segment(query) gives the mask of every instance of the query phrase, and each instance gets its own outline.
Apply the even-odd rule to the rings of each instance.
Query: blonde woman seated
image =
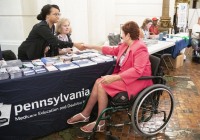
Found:
[[[148,18],[146,18],[143,23],[140,29],[140,38],[145,39],[153,39],[158,38],[158,35],[150,35],[150,34],[149,30],[152,24],[152,20]]]
[[[66,18],[61,18],[56,25],[56,31],[58,39],[62,41],[72,42],[70,35],[71,35],[72,29],[71,31],[70,21]],[[72,53],[72,49],[70,48],[64,48],[62,49],[58,48],[58,51],[60,55],[66,54],[68,53]]]
[[[101,46],[83,45],[88,49],[94,49],[100,51],[104,54],[110,55],[117,56],[116,66],[112,75],[107,75],[100,77],[102,78],[97,79],[93,87],[91,94],[84,110],[78,114],[75,115],[66,121],[69,124],[73,124],[81,122],[89,122],[90,114],[97,101],[98,103],[98,117],[102,111],[107,107],[108,103],[108,95],[112,97],[123,91],[127,91],[130,100],[130,96],[137,96],[138,92],[147,87],[153,84],[151,80],[138,80],[139,77],[144,76],[151,76],[151,64],[149,60],[149,54],[147,48],[143,42],[139,38],[139,28],[136,22],[132,21],[129,21],[122,26],[122,37],[123,43],[118,45],[117,47]],[[92,132],[93,129],[96,123],[96,120],[80,128],[83,132]],[[101,120],[97,128],[97,131],[103,131],[105,124],[105,120]]]

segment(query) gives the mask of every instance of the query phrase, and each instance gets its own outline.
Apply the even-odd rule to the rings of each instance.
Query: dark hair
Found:
[[[55,8],[59,10],[60,11],[59,7],[56,5],[52,5],[48,4],[44,6],[43,7],[41,10],[40,14],[37,15],[37,19],[40,20],[45,20],[46,19],[46,15],[49,15],[51,11],[51,8]]]
[[[125,35],[127,35],[129,33],[132,40],[138,40],[139,38],[139,27],[137,23],[133,21],[130,21],[126,23],[122,26],[122,29]]]

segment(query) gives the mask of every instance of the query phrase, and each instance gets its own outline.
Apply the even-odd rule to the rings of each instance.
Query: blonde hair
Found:
[[[69,19],[65,18],[62,18],[57,22],[56,27],[56,33],[59,34],[61,33],[61,27],[64,22],[68,22],[70,25],[70,23]],[[71,27],[70,29],[70,34],[71,32]]]
[[[144,31],[146,29],[146,25],[151,22],[152,22],[152,20],[148,18],[146,18],[143,22],[142,26],[141,27]]]

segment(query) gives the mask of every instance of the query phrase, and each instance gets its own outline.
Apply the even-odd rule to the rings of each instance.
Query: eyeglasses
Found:
[[[61,14],[59,13],[55,13],[51,15],[57,16],[61,16]]]

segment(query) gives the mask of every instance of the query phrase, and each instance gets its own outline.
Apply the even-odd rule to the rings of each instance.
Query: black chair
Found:
[[[160,65],[166,67],[168,71],[171,70],[175,69],[174,68],[174,66],[171,60],[172,56],[170,53],[155,53],[154,55],[160,58],[161,60],[161,61]]]
[[[8,60],[16,60],[17,58],[14,52],[10,50],[4,50],[3,52],[2,50],[2,55],[3,59],[7,61]]]
[[[100,115],[97,119],[96,124],[91,135],[87,139],[93,139],[95,136],[95,132],[100,121],[102,120],[106,120],[106,139],[118,139],[117,137],[113,136],[110,130],[109,131],[110,127],[118,127],[127,124],[132,125],[134,130],[139,134],[143,136],[150,136],[154,135],[158,133],[165,128],[169,121],[172,115],[174,107],[174,99],[171,90],[164,84],[166,83],[163,77],[162,69],[160,69],[160,58],[152,55],[150,57],[152,73],[152,76],[143,76],[137,80],[147,80],[152,79],[154,84],[146,88],[139,92],[137,96],[133,97],[129,100],[127,92],[123,92],[119,93],[114,97],[110,98],[108,107],[102,111]],[[119,111],[125,111],[126,111],[129,118],[129,122],[125,121],[119,124],[114,124],[112,121],[112,113]],[[105,117],[103,117],[104,115],[105,113]]]

